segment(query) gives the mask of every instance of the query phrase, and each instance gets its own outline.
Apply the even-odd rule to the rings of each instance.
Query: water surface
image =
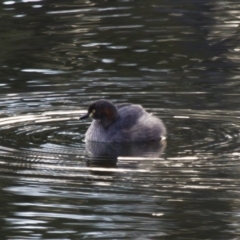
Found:
[[[239,22],[240,4],[236,1],[174,1],[61,1],[40,1],[3,1],[1,7],[1,42],[0,123],[1,235],[3,239],[190,239],[237,239],[239,235],[239,189],[240,185],[239,150],[240,107],[239,100]],[[89,144],[84,142],[84,134],[89,125],[89,121],[79,121],[79,116],[84,113],[91,102],[104,97],[116,103],[130,102],[140,104],[163,120],[168,130],[167,140],[160,144]]]

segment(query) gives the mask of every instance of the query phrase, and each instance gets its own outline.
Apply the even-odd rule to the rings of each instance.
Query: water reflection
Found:
[[[138,166],[139,162],[137,157],[141,157],[142,160],[150,161],[154,158],[159,158],[163,152],[166,146],[166,141],[157,141],[137,143],[107,143],[93,142],[87,141],[86,144],[87,157],[86,155],[87,162],[87,166],[92,167],[101,167],[96,171],[90,171],[94,174],[108,175],[112,173],[101,168],[107,168],[124,167],[121,171],[125,172],[126,168],[137,169],[138,167],[129,164],[132,162],[130,161],[135,159],[135,163],[136,161]],[[129,161],[127,165],[122,164],[118,165],[118,159],[119,155],[120,157],[126,156]]]
[[[116,158],[119,156],[127,156],[131,157],[131,156],[135,157],[139,156],[140,157],[159,157],[164,150],[166,145],[166,141],[153,141],[149,142],[131,143],[109,143],[93,142],[87,141],[86,144],[86,148],[89,156],[95,158],[106,156],[114,158]]]
[[[1,32],[0,44],[2,48],[0,63],[1,74],[0,93],[1,118],[0,123],[0,183],[2,222],[1,239],[79,239],[83,238],[102,239],[237,239],[239,235],[239,187],[240,133],[239,68],[239,20],[240,6],[237,1],[167,1],[151,0],[147,3],[142,1],[34,1],[6,1],[2,3],[0,24]],[[169,131],[167,145],[126,145],[85,144],[82,140],[88,123],[81,124],[76,119],[87,107],[90,101],[101,98],[107,98],[120,103],[131,102],[140,104],[164,119]]]

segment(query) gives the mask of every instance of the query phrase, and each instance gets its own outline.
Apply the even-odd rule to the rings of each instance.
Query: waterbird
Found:
[[[158,118],[147,112],[141,105],[128,103],[118,104],[114,105],[111,101],[105,99],[101,99],[96,101],[89,105],[88,110],[86,114],[80,117],[80,120],[85,119],[91,117],[93,120],[85,135],[85,141],[104,142],[137,142],[156,141],[164,139],[166,136],[166,128],[162,121]]]

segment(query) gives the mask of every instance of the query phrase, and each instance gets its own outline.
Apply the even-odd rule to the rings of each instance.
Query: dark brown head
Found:
[[[91,117],[96,120],[100,122],[105,128],[107,127],[117,119],[118,115],[118,111],[114,104],[107,100],[101,99],[103,100],[99,100],[93,103],[89,106],[87,114],[84,115],[80,117],[80,120],[85,119],[89,117]]]

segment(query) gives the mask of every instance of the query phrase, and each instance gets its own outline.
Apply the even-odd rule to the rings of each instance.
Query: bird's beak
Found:
[[[88,112],[87,114],[84,115],[79,118],[79,120],[87,119],[89,116]]]

